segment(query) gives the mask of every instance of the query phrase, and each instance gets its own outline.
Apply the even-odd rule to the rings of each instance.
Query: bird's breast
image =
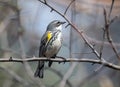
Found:
[[[61,31],[55,38],[57,39],[53,39],[55,40],[51,43],[53,44],[50,44],[47,48],[46,52],[45,53],[46,57],[50,58],[51,57],[57,54],[60,48],[61,48],[62,42],[62,36]]]

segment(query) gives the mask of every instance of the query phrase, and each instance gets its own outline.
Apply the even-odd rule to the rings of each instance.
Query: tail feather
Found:
[[[50,68],[53,62],[51,61],[49,61],[48,65]]]
[[[44,61],[39,61],[37,69],[34,75],[36,77],[43,78],[44,74]]]

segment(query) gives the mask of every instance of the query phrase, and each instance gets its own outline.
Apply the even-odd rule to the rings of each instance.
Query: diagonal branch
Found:
[[[108,17],[110,18],[111,14],[114,4],[114,1],[116,0],[112,0],[112,1],[109,13]]]
[[[11,77],[16,81],[22,84],[23,85],[29,86],[28,85],[30,84],[22,78],[14,72],[9,69],[5,68],[1,66],[0,67],[0,71],[7,73],[7,75]]]
[[[72,0],[68,6],[67,7],[64,13],[65,16],[68,10],[71,5],[75,0]]]
[[[76,29],[76,33],[77,31],[81,37],[88,46],[90,49],[91,47],[91,49],[93,52],[97,57],[97,58],[102,59],[104,58],[100,58],[100,54],[94,49],[93,45],[89,43],[89,42],[85,37],[85,35],[82,30],[81,30],[75,25],[63,14],[57,10],[47,3],[43,2],[45,1],[37,0],[39,1],[50,8],[53,12],[54,11],[64,18],[68,23],[70,26],[71,24],[71,28],[72,26],[75,31]]]

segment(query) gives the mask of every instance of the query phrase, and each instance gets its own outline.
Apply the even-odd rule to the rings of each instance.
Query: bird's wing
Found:
[[[48,31],[42,36],[39,50],[39,57],[45,56],[44,55],[44,54],[46,50],[46,46],[52,37],[52,35],[51,31]]]

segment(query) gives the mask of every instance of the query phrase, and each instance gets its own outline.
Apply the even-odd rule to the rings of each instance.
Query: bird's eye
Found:
[[[57,25],[58,26],[61,24],[58,20]]]
[[[60,24],[59,20],[57,23],[58,24]]]

